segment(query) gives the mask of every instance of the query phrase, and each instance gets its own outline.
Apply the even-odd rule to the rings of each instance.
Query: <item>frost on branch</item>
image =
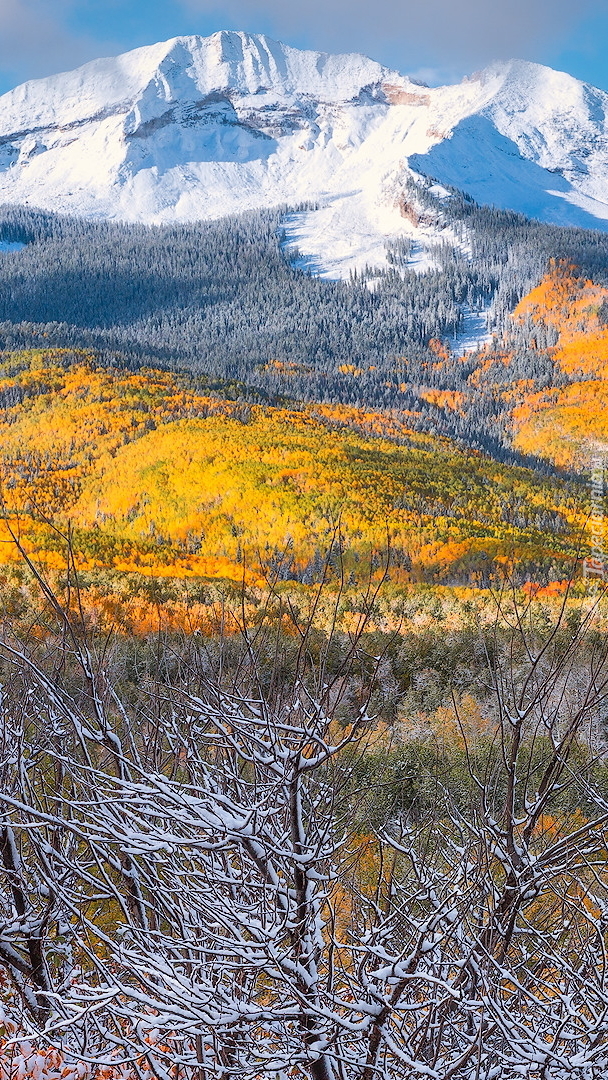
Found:
[[[199,672],[156,688],[134,712],[76,638],[72,658],[80,662],[81,682],[51,674],[52,667],[6,640],[6,675],[2,709],[2,793],[0,953],[8,1006],[3,1052],[23,1059],[10,1076],[40,1075],[91,1076],[228,1079],[397,1080],[408,1078],[599,1080],[608,1068],[608,995],[605,966],[607,896],[605,862],[608,805],[597,777],[603,750],[595,725],[607,696],[604,646],[585,619],[576,632],[559,623],[531,641],[525,623],[499,612],[488,664],[488,733],[471,740],[462,728],[462,789],[429,774],[425,800],[389,814],[372,829],[368,811],[386,778],[373,779],[371,793],[359,780],[373,732],[366,701],[353,702],[354,673],[364,645],[363,632],[352,641],[339,675],[328,680],[305,632],[295,671],[274,682],[259,672],[233,681]]]

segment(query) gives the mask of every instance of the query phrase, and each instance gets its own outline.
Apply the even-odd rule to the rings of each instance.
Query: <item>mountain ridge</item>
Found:
[[[608,229],[608,94],[565,74],[525,61],[498,62],[454,86],[426,87],[360,54],[329,54],[294,49],[264,36],[221,30],[210,37],[178,37],[114,57],[92,61],[74,71],[29,82],[0,97],[0,200],[91,218],[160,223],[210,219],[245,210],[281,205],[315,204],[287,222],[287,238],[319,274],[339,278],[368,266],[387,266],[386,240],[407,238],[422,271],[432,265],[435,245],[459,243],[444,221],[426,222],[404,208],[404,190],[427,177],[465,192],[477,200],[554,223]]]

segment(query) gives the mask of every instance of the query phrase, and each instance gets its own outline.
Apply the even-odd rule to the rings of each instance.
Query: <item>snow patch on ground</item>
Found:
[[[400,267],[420,274],[438,268],[437,248],[443,244],[458,248],[468,256],[469,250],[448,227],[440,224],[416,226],[404,219],[391,202],[371,204],[362,192],[355,192],[344,197],[336,196],[317,208],[289,213],[282,220],[281,226],[284,232],[283,250],[294,266],[316,276],[334,280],[347,279],[352,275],[380,273],[395,267],[389,258],[390,242],[402,238],[410,244],[409,256]]]
[[[381,231],[376,221],[371,220],[361,193],[357,193],[342,198],[336,197],[318,209],[287,214],[282,223],[285,233],[285,253],[289,257],[291,249],[297,249],[298,255],[294,262],[299,268],[318,276],[329,279],[347,279],[353,274],[378,269],[383,270],[388,268],[386,241],[395,233]]]
[[[447,339],[454,356],[459,357],[477,350],[490,342],[492,336],[488,328],[487,317],[489,309],[479,311],[475,311],[469,308],[463,308],[462,313],[463,319],[459,330],[457,334]]]

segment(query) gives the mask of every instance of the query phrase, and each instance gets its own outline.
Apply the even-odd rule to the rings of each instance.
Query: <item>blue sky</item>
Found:
[[[608,91],[608,0],[381,0],[309,0],[295,4],[289,0],[29,0],[0,0],[0,93],[25,80],[72,68],[99,55],[108,55],[182,34],[209,34],[224,27],[265,33],[297,46],[333,51],[360,51],[402,71],[434,83],[452,81],[496,59],[519,57],[559,67]]]

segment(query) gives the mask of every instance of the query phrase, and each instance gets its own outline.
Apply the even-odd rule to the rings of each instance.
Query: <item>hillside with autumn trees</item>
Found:
[[[577,485],[536,475],[531,469],[503,465],[441,437],[417,432],[405,413],[378,413],[346,406],[310,405],[270,406],[226,399],[191,379],[148,369],[132,373],[100,366],[91,355],[40,349],[6,356],[0,367],[0,394],[4,404],[0,426],[4,532],[1,559],[6,566],[20,557],[8,531],[18,535],[24,548],[48,567],[62,563],[65,532],[69,529],[81,570],[103,569],[153,576],[242,579],[255,576],[276,559],[282,560],[284,579],[309,584],[320,574],[329,539],[337,527],[343,536],[346,576],[361,577],[372,553],[390,547],[392,580],[476,584],[498,565],[562,578],[576,552],[585,508]]]
[[[573,267],[563,264],[554,267],[551,273],[516,308],[515,319],[527,325],[532,339],[536,326],[553,328],[557,335],[556,344],[547,350],[555,370],[554,385],[525,394],[522,401],[513,410],[513,438],[515,446],[525,452],[548,458],[561,468],[584,470],[598,445],[606,444],[608,437],[608,290],[575,273]]]
[[[569,577],[590,546],[584,529],[590,503],[583,474],[596,444],[606,437],[608,370],[608,288],[592,282],[569,263],[559,260],[513,311],[502,335],[476,353],[455,360],[447,340],[430,340],[434,372],[462,369],[457,389],[441,389],[428,380],[409,395],[411,408],[375,410],[345,404],[301,403],[284,397],[268,402],[242,384],[148,368],[121,369],[100,355],[82,350],[42,349],[4,353],[0,368],[0,455],[3,509],[1,563],[11,581],[25,553],[48,572],[60,573],[70,547],[84,583],[112,597],[129,590],[158,595],[159,583],[244,582],[258,587],[271,574],[296,588],[318,582],[335,535],[340,535],[343,580],[355,587],[370,571],[377,574],[390,550],[389,580],[396,586],[482,587],[504,575],[543,586]],[[486,416],[514,463],[501,463],[459,441],[429,431],[422,407],[473,426],[481,403],[492,401]],[[358,379],[361,370],[345,365],[342,377]],[[405,360],[395,378],[408,378]]]
[[[502,333],[475,355],[462,358],[463,377],[454,390],[421,389],[421,395],[448,416],[457,414],[466,425],[480,408],[502,442],[533,462],[549,461],[563,473],[584,473],[597,448],[608,440],[608,288],[591,280],[566,261],[553,261],[540,283],[518,302]],[[447,367],[450,360],[449,352],[438,360]]]

